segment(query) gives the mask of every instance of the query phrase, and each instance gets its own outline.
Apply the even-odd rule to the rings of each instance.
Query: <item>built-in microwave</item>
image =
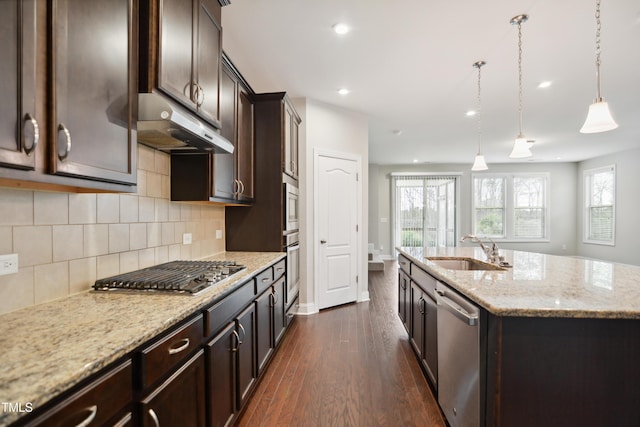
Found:
[[[287,233],[293,232],[299,230],[299,192],[297,187],[285,181],[284,186],[284,232]]]

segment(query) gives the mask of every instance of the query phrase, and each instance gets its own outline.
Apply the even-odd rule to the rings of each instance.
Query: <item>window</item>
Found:
[[[602,168],[587,170],[584,173],[585,206],[584,223],[584,242],[597,244],[614,245],[615,229],[615,166],[609,166]]]
[[[518,241],[540,241],[549,239],[548,208],[548,174],[487,174],[473,176],[473,233],[479,236],[495,239]]]
[[[414,175],[392,174],[392,200],[394,204],[393,213],[393,238],[395,246],[410,247],[443,247],[456,245],[456,218],[457,176],[443,175]]]

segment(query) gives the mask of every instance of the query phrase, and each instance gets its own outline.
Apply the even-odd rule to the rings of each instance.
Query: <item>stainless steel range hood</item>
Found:
[[[216,129],[202,121],[186,109],[167,97],[156,93],[138,93],[138,112],[137,135],[139,142],[162,151],[181,151],[190,150],[211,151],[217,153],[233,153],[234,145],[218,133]]]

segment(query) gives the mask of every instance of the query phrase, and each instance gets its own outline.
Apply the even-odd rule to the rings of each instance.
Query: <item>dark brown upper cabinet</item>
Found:
[[[4,167],[33,170],[35,166],[35,148],[38,143],[41,123],[36,116],[36,13],[35,0],[27,1],[8,0],[0,2],[0,57],[0,99],[0,165]]]
[[[301,122],[301,120],[289,102],[285,102],[284,105],[285,110],[284,117],[285,122],[284,125],[283,150],[284,157],[283,164],[283,172],[297,180],[299,172],[298,145],[299,126]]]
[[[108,0],[97,2],[89,2],[78,0],[49,0],[50,29],[49,50],[50,94],[49,133],[53,142],[49,156],[53,173],[115,183],[135,184],[137,144],[135,129],[137,89],[136,71],[137,67],[136,18],[135,14],[136,0]]]
[[[220,85],[222,40],[221,15],[221,6],[217,0],[140,0],[140,92],[151,92],[158,88],[219,129],[220,127],[219,95]]]

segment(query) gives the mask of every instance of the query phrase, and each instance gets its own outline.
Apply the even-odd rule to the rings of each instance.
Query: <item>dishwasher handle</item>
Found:
[[[446,296],[444,291],[440,290],[435,290],[438,296],[437,300],[439,309],[441,307],[445,309],[470,326],[478,326],[478,313],[470,313],[457,303]]]

